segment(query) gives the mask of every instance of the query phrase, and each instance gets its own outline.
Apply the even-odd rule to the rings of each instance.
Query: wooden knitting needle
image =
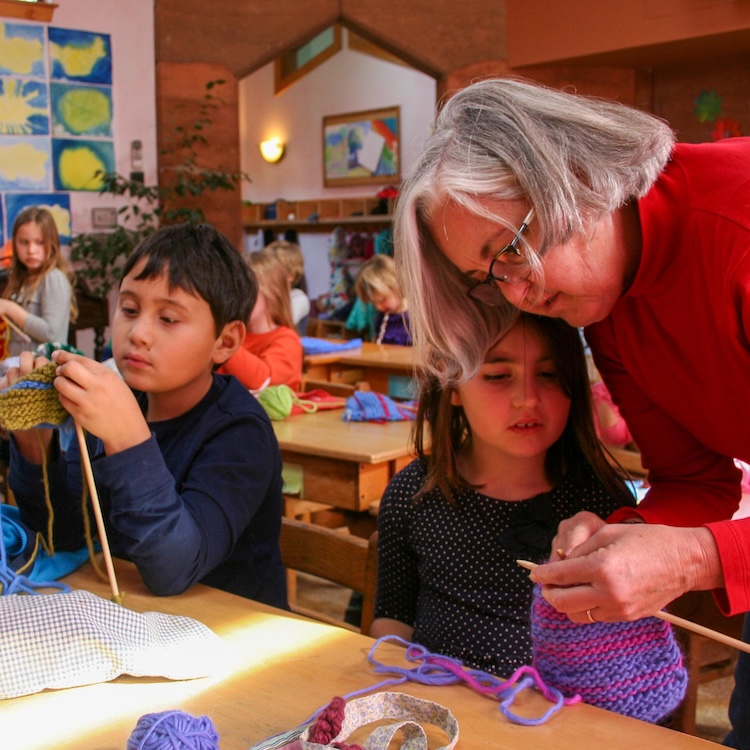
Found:
[[[656,611],[653,616],[680,627],[747,653],[750,653],[750,644],[744,642],[740,640],[672,614],[664,611]],[[518,565],[528,570],[532,570],[539,566],[535,563],[524,560],[516,560]]]
[[[90,459],[83,429],[79,423],[75,420],[75,426],[85,475],[88,487],[101,544],[106,568],[114,601],[122,605],[122,596],[119,590],[114,568],[98,495],[95,483]]]
[[[2,318],[8,326],[8,327],[12,329],[21,337],[23,341],[27,342],[31,342],[31,338],[18,326],[5,315],[1,315]]]

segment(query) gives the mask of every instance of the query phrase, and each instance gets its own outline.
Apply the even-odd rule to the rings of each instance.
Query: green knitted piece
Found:
[[[55,426],[62,425],[70,416],[60,403],[58,391],[52,385],[56,376],[57,364],[49,363],[34,370],[24,378],[0,393],[0,426],[11,431],[29,429],[43,424]]]
[[[271,386],[267,387],[257,395],[258,401],[272,420],[277,421],[281,421],[291,414],[293,406],[296,405],[306,412],[311,413],[317,411],[317,405],[312,402],[306,400],[300,399],[290,387],[282,384],[283,385]]]

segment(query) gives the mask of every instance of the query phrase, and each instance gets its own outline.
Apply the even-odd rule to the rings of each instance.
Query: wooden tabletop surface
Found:
[[[415,368],[415,351],[413,347],[365,342],[360,350],[351,350],[344,352],[338,360],[341,364],[375,367],[380,367],[412,373]]]
[[[384,344],[379,345],[371,342],[364,342],[360,348],[343,349],[337,352],[329,352],[318,354],[305,355],[304,361],[307,365],[337,362],[344,364],[377,366],[413,371],[415,362],[415,355],[413,347]]]
[[[371,668],[366,658],[374,640],[345,630],[305,620],[199,584],[180,596],[161,598],[148,594],[133,566],[118,559],[115,563],[126,606],[136,611],[156,611],[192,617],[203,622],[224,639],[231,654],[231,667],[222,674],[194,680],[180,681],[122,676],[108,683],[51,691],[0,702],[4,750],[123,750],[141,715],[178,708],[195,716],[209,716],[217,728],[221,750],[242,750],[268,736],[295,727],[334,697],[374,685],[381,679]],[[511,723],[499,712],[496,700],[482,696],[465,686],[430,687],[408,683],[391,689],[435,701],[451,709],[460,727],[459,750],[513,749],[524,750],[633,750],[698,750],[716,747],[713,743],[584,705],[568,706],[540,727],[528,727]],[[75,588],[87,589],[107,599],[109,586],[95,578],[88,564],[65,580]],[[513,705],[519,713],[537,715],[548,707],[539,694],[527,692]],[[403,651],[386,643],[377,653],[382,662],[397,663]],[[430,734],[431,749],[446,743],[438,730]],[[363,741],[358,734],[351,741]]]
[[[282,421],[273,421],[273,427],[281,450],[360,463],[375,464],[400,458],[410,454],[410,437],[413,421],[395,421],[382,423],[345,421],[342,417],[343,408],[309,414],[291,416]]]

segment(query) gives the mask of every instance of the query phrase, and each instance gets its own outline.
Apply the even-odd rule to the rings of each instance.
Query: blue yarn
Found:
[[[219,750],[219,736],[210,718],[206,716],[196,717],[177,709],[158,713],[145,714],[141,717],[127,742],[126,750]]]
[[[38,594],[37,588],[56,588],[68,593],[71,589],[68,585],[58,582],[39,580],[32,580],[28,577],[13,570],[8,561],[8,551],[6,545],[6,533],[7,535],[7,544],[22,551],[27,546],[28,540],[26,532],[20,522],[20,515],[17,508],[3,504],[0,507],[0,595],[5,595],[22,593],[29,594]],[[17,522],[11,517],[18,514],[19,518]],[[37,556],[44,552],[38,548],[36,552]],[[34,570],[35,565],[31,565],[29,569]],[[82,564],[84,559],[75,566]]]

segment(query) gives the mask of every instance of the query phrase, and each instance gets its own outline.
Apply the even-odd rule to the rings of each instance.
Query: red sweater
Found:
[[[219,372],[236,376],[244,386],[255,391],[268,385],[287,385],[294,390],[299,390],[301,386],[303,355],[303,348],[298,334],[289,327],[280,326],[267,333],[259,334],[248,331],[243,346],[220,368]]]
[[[639,203],[643,240],[641,263],[633,284],[606,319],[585,329],[595,363],[625,419],[642,454],[652,488],[637,509],[622,509],[609,519],[615,521],[636,515],[650,522],[681,526],[707,525],[717,541],[727,589],[716,593],[720,604],[727,614],[750,610],[750,519],[727,521],[739,505],[741,475],[731,459],[750,459],[750,138],[734,138],[712,144],[679,145],[657,183]]]

